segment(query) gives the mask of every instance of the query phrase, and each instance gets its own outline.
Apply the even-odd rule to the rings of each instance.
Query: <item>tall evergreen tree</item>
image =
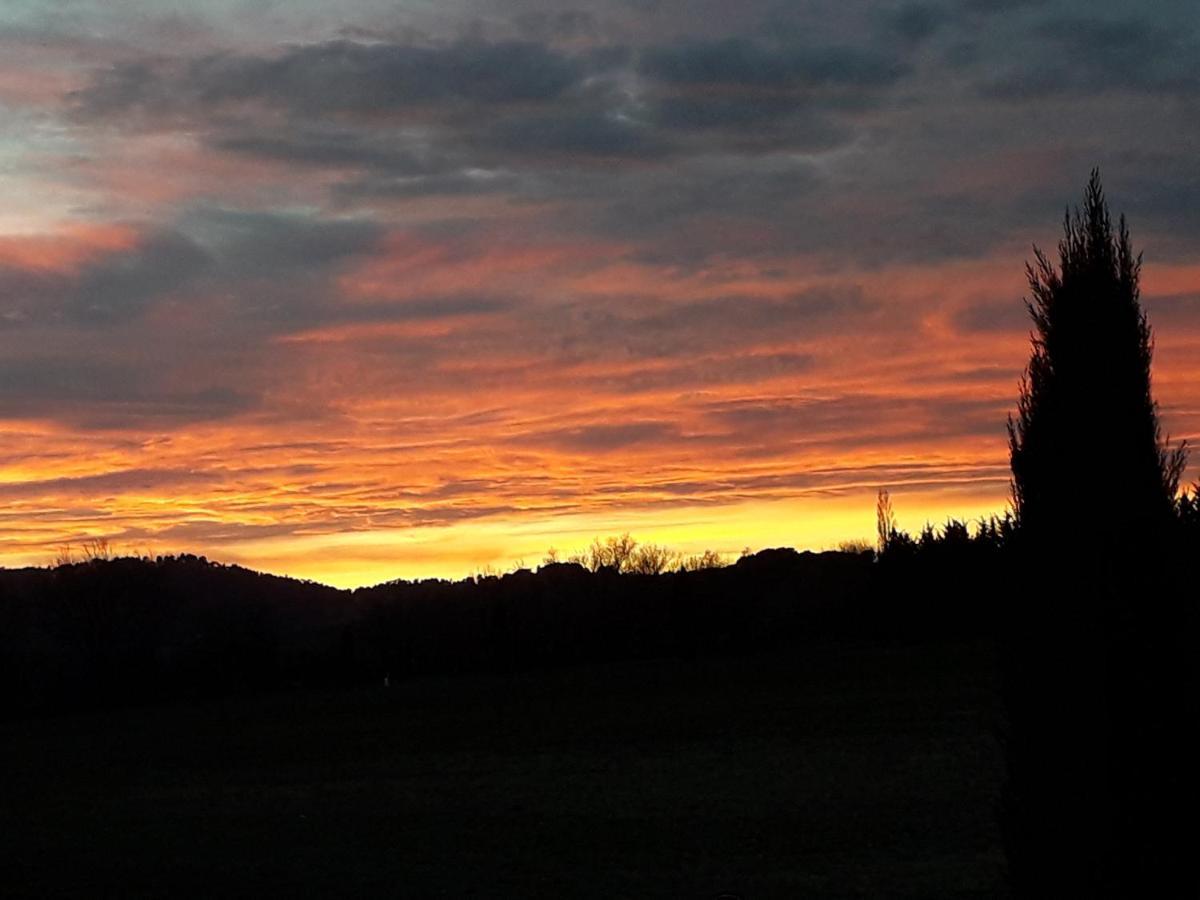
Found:
[[[1066,215],[1057,268],[1039,248],[1027,270],[1032,297],[1027,303],[1034,324],[1033,351],[1022,386],[1017,417],[1009,421],[1013,497],[1018,523],[1022,529],[1052,533],[1105,521],[1125,533],[1167,520],[1171,513],[1186,455],[1182,445],[1172,450],[1162,436],[1151,391],[1152,335],[1139,300],[1140,254],[1134,255],[1123,215],[1115,235],[1097,169],[1091,172],[1082,209]]]
[[[1092,171],[1082,208],[1066,215],[1057,268],[1039,249],[1028,271],[1034,347],[1009,435],[1019,554],[1011,559],[1020,588],[1007,605],[1004,664],[1006,786],[1004,827],[1010,875],[1017,896],[1050,897],[1200,896],[1192,855],[1197,720],[1192,606],[1176,577],[1175,497],[1185,461],[1185,447],[1170,448],[1161,431],[1151,390],[1152,335],[1139,299],[1140,257],[1133,253],[1123,217],[1114,232],[1097,171]]]

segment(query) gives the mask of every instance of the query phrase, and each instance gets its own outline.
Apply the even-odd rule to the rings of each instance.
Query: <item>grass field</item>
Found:
[[[1001,767],[994,732],[995,685],[991,655],[978,645],[932,647],[827,646],[769,658],[627,663],[516,676],[437,679],[346,692],[298,693],[0,724],[0,814],[4,830],[0,895],[104,897],[230,896],[549,897],[697,897],[992,896],[1002,893],[1003,866],[995,814]]]

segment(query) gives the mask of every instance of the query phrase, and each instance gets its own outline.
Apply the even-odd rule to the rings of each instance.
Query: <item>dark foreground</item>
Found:
[[[996,737],[993,654],[980,644],[912,647],[826,646],[767,658],[627,663],[513,676],[426,679],[384,689],[288,694],[0,724],[0,892],[5,896],[116,896],[711,897],[990,896],[1002,893],[1003,863],[996,819],[1001,763]]]

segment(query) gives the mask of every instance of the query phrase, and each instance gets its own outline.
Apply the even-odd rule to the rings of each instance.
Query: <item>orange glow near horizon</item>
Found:
[[[964,328],[962,315],[999,297],[1019,305],[1020,283],[1009,256],[938,266],[907,265],[855,274],[851,285],[793,260],[778,260],[771,279],[740,261],[683,278],[646,264],[605,266],[597,248],[480,249],[467,266],[446,248],[387,239],[381,255],[353,265],[330,287],[348,315],[274,328],[231,362],[256,401],[205,391],[211,356],[227,352],[220,325],[227,299],[203,293],[139,319],[138,329],[185,329],[187,344],[138,339],[119,365],[145,362],[157,383],[125,385],[123,369],[95,356],[100,377],[118,380],[95,395],[80,381],[81,402],[62,396],[57,418],[30,412],[7,420],[0,472],[0,565],[47,565],[63,545],[103,536],[121,553],[199,553],[217,560],[351,588],[394,578],[452,577],[539,563],[551,546],[566,556],[599,537],[623,532],[688,553],[714,549],[732,559],[744,548],[824,549],[873,536],[875,491],[888,487],[903,528],[980,518],[1006,509],[1008,480],[1004,424],[1029,347],[1021,327]],[[0,255],[11,269],[81,272],[100,255],[136,249],[147,240],[127,228],[0,241]],[[1190,437],[1200,431],[1192,331],[1159,330],[1158,392],[1171,433]],[[1193,269],[1166,269],[1146,285],[1152,312],[1196,277]],[[86,361],[95,353],[94,332],[57,325],[60,343]],[[469,281],[489,284],[486,296],[454,293]],[[21,359],[22,347],[9,331],[8,356]],[[711,298],[739,297],[725,313]],[[130,396],[116,406],[108,402],[110,389]],[[594,314],[593,294],[610,300]]]

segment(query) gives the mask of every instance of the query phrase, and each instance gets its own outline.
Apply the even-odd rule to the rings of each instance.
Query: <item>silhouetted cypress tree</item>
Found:
[[[1114,233],[1097,170],[1092,172],[1082,209],[1066,215],[1057,268],[1039,249],[1027,272],[1032,293],[1033,351],[1009,433],[1021,592],[1010,601],[1004,650],[1007,770],[1004,828],[1013,887],[1023,896],[1192,896],[1196,878],[1188,860],[1195,827],[1191,822],[1193,697],[1188,642],[1189,604],[1175,588],[1172,572],[1177,488],[1186,457],[1183,445],[1172,450],[1162,436],[1151,391],[1152,334],[1139,302],[1140,256],[1134,256],[1123,217]]]
[[[1026,266],[1032,297],[1027,304],[1035,326],[1032,355],[1022,387],[1017,418],[1009,421],[1013,498],[1019,527],[1040,532],[1076,528],[1101,522],[1122,532],[1159,524],[1170,518],[1186,454],[1182,446],[1171,451],[1162,437],[1151,389],[1152,334],[1139,301],[1140,254],[1134,255],[1123,215],[1114,234],[1098,171],[1093,169],[1082,209],[1066,215],[1057,268],[1040,249],[1035,248],[1036,264]]]

